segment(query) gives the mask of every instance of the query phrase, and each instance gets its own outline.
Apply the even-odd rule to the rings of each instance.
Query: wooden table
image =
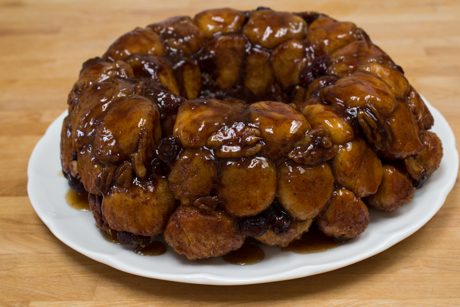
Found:
[[[457,183],[439,212],[423,228],[407,239],[382,253],[353,265],[327,273],[295,280],[250,286],[219,287],[184,284],[144,278],[124,273],[79,254],[56,239],[34,212],[27,195],[27,164],[32,150],[49,125],[66,107],[67,95],[77,77],[82,62],[91,57],[101,55],[115,38],[137,26],[142,26],[175,15],[192,15],[204,9],[230,5],[225,1],[129,1],[38,1],[0,0],[0,306],[132,306],[251,305],[281,305],[304,306],[308,304],[356,306],[379,305],[417,306],[426,305],[460,305],[460,187]],[[459,138],[460,131],[460,2],[456,0],[436,1],[421,0],[399,1],[263,1],[233,1],[232,7],[244,10],[263,5],[278,10],[294,11],[311,10],[327,13],[340,20],[351,20],[366,30],[376,44],[383,48],[404,69],[409,80],[445,117]]]

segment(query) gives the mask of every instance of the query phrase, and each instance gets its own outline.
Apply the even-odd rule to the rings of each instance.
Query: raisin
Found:
[[[159,159],[160,158],[154,158],[151,163],[151,170],[152,170],[151,174],[155,177],[161,177],[166,178],[168,175],[170,171],[170,170],[167,164]]]
[[[63,170],[62,172],[64,176],[68,181],[69,186],[74,190],[76,194],[80,194],[86,191],[81,181],[75,177],[74,177],[70,174],[65,173]]]
[[[314,80],[322,76],[326,75],[327,71],[328,57],[325,55],[321,55],[314,60],[313,63],[304,70],[301,75],[301,80],[302,84],[307,86],[311,84]]]
[[[402,67],[398,65],[394,64],[394,68],[398,70],[399,71],[404,75],[404,71]]]
[[[174,137],[167,137],[169,138],[165,138],[161,139],[157,150],[158,158],[162,161],[168,164],[174,161],[175,161],[181,150],[181,146],[178,140]]]
[[[240,233],[251,237],[257,237],[261,236],[266,233],[267,229],[268,231],[268,226],[266,218],[261,214],[258,215],[239,219],[237,223],[237,227]]]
[[[275,202],[267,209],[261,213],[266,219],[271,230],[277,235],[281,235],[285,234],[288,230],[291,223],[293,219],[282,207],[279,203]]]
[[[122,231],[118,231],[117,234],[117,238],[120,243],[126,245],[128,245],[136,247],[139,245],[146,245],[150,242],[150,237],[132,234],[132,233]]]
[[[274,207],[275,214],[275,218],[272,220],[271,224],[271,228],[273,232],[277,235],[282,235],[286,233],[287,232],[292,221],[292,216],[291,218],[278,203],[273,203],[275,204],[271,206]]]
[[[412,181],[412,185],[417,189],[423,188],[422,187],[427,179],[428,178],[427,174],[425,170],[423,170],[421,174],[419,179],[417,180],[413,179]]]

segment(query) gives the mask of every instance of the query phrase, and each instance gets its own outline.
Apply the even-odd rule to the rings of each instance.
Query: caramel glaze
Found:
[[[73,187],[81,187],[100,198],[97,208],[99,228],[128,229],[119,226],[139,220],[137,214],[160,223],[148,234],[140,223],[130,225],[137,235],[149,237],[161,234],[174,210],[179,206],[196,205],[202,209],[212,203],[211,210],[224,208],[231,219],[259,216],[274,200],[286,207],[286,202],[298,197],[294,187],[305,186],[303,177],[297,174],[306,169],[315,174],[319,164],[328,170],[329,181],[325,194],[328,199],[333,181],[359,198],[375,193],[382,180],[382,158],[403,161],[407,171],[402,172],[421,187],[428,171],[436,169],[442,156],[442,146],[436,136],[425,133],[433,124],[432,116],[417,93],[408,83],[401,68],[373,43],[365,32],[352,23],[337,21],[325,15],[312,12],[292,13],[278,12],[262,7],[256,10],[243,12],[231,9],[218,9],[201,12],[194,17],[176,17],[126,33],[114,42],[103,56],[85,61],[79,78],[68,97],[69,115],[64,121],[61,136],[61,159],[63,171]],[[129,200],[139,205],[140,210],[122,205],[107,216],[103,214],[112,204],[107,200],[118,190],[155,192],[163,197],[145,197],[138,203],[134,191]],[[296,219],[304,221],[315,218],[328,201],[323,199],[305,212],[288,212]],[[259,199],[250,210],[232,205],[234,195],[249,199]],[[372,187],[363,192],[356,184],[357,180],[373,183]],[[189,150],[199,152],[194,161],[186,160]],[[282,165],[285,181],[283,190],[278,189]],[[231,176],[252,178],[248,185]],[[207,172],[196,172],[205,166]],[[314,187],[312,182],[305,189]]]
[[[160,241],[153,241],[148,245],[144,247],[136,247],[135,249],[135,253],[145,256],[158,256],[166,253],[167,248],[165,243],[164,243]]]
[[[166,253],[167,247],[166,249],[166,244],[160,241],[152,241],[146,245],[139,245],[134,248],[134,252],[139,255],[146,256],[158,256]],[[118,238],[118,232],[112,229],[104,230],[101,229],[96,225],[100,233],[105,240],[111,243],[117,244],[121,244]]]
[[[298,240],[291,242],[287,247],[283,247],[281,251],[289,251],[300,254],[316,253],[326,251],[334,248],[346,243],[346,240],[334,239],[336,238],[326,236],[323,232],[321,232],[315,224],[310,227],[308,232],[304,233],[302,237]]]
[[[105,230],[100,229],[97,225],[96,226],[103,238],[107,241],[111,243],[117,244],[121,244],[120,243],[117,237],[117,231],[111,229]]]
[[[258,246],[254,244],[244,244],[240,249],[231,252],[227,254],[222,257],[226,262],[237,265],[249,265],[258,263],[264,259],[265,255],[262,249]]]
[[[65,196],[67,202],[69,206],[77,210],[82,211],[89,211],[90,209],[88,199],[88,194],[86,191],[82,193],[77,194],[73,189],[69,189]]]

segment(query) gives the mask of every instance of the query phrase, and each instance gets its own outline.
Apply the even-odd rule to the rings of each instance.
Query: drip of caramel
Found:
[[[69,189],[65,196],[67,202],[69,206],[77,210],[82,211],[90,211],[88,199],[88,194],[89,193],[85,192],[79,194],[75,193],[73,189]]]
[[[292,242],[286,247],[282,248],[282,251],[290,251],[299,254],[303,254],[323,252],[332,249],[341,245],[347,241],[341,241],[327,236],[322,233],[317,227],[312,225],[312,226],[308,232],[304,233],[301,239]]]
[[[138,247],[135,249],[135,253],[140,255],[147,256],[158,256],[166,253],[167,248],[165,243],[164,243],[160,241],[153,241],[148,245],[144,247]]]
[[[241,265],[246,265],[255,264],[263,260],[265,256],[264,252],[259,246],[252,244],[244,244],[240,249],[231,252],[221,257],[225,260],[225,261],[232,264]]]
[[[117,237],[117,231],[110,229],[108,231],[100,229],[96,224],[96,226],[97,228],[105,240],[111,243],[117,244],[121,244],[120,243]]]

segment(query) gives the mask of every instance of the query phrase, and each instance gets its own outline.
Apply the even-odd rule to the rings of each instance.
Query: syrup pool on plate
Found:
[[[245,244],[239,249],[231,252],[221,257],[226,261],[232,264],[241,265],[248,265],[257,263],[263,260],[265,256],[263,250],[258,246],[254,244]]]
[[[166,244],[160,241],[153,241],[148,245],[144,247],[139,247],[135,248],[135,253],[140,255],[147,256],[157,256],[161,255],[165,253],[167,249]]]
[[[73,189],[69,189],[65,196],[67,202],[69,206],[77,210],[82,211],[89,211],[88,193],[84,192],[79,194],[75,193]]]
[[[339,246],[345,243],[347,241],[341,241],[327,236],[320,231],[316,226],[317,225],[312,225],[308,232],[304,233],[301,239],[292,242],[286,247],[282,248],[282,251],[289,251],[300,254],[316,253],[326,251]]]

